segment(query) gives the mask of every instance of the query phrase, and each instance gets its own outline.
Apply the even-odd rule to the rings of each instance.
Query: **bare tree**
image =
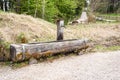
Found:
[[[38,8],[38,0],[36,0],[36,5],[34,15],[34,17],[36,17]]]
[[[120,3],[120,0],[91,0],[91,2],[90,6],[92,11],[96,11],[99,10],[103,12],[106,13],[111,13],[112,11],[112,13],[117,11],[118,10],[120,6],[119,7]],[[100,10],[100,9],[101,9],[102,10]]]
[[[91,4],[90,4],[92,12],[93,11],[95,11],[98,7],[100,5],[100,1],[102,0],[91,0]]]
[[[3,11],[6,12],[4,11],[9,11],[10,7],[10,3],[9,0],[1,0],[0,2],[0,6]]]

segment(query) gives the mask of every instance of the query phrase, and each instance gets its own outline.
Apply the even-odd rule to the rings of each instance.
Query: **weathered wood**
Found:
[[[11,60],[16,62],[17,61],[21,61],[30,59],[32,57],[36,58],[37,59],[38,59],[42,56],[47,56],[59,53],[71,52],[72,51],[81,49],[89,47],[88,46],[87,44],[88,40],[64,40],[66,41],[53,42],[37,43],[21,44],[11,44],[10,49],[10,54]]]
[[[62,40],[63,40],[63,30],[64,24],[64,20],[57,20],[57,24],[56,22],[57,26],[57,41]]]

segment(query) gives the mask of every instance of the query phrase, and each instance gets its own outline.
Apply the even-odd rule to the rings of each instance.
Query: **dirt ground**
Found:
[[[31,65],[29,65],[29,66],[17,69],[11,69],[11,67],[4,67],[0,68],[0,80],[119,80],[120,78],[120,51],[113,51],[115,52],[111,52],[99,53],[101,52],[95,53],[87,54],[79,56],[64,57],[54,61],[51,63],[52,62],[47,62]]]

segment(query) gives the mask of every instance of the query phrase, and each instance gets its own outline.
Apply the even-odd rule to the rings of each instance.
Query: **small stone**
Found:
[[[83,55],[84,53],[85,52],[81,51],[77,54],[79,55]]]
[[[29,59],[29,65],[33,64],[37,64],[39,62],[34,58],[33,57]]]

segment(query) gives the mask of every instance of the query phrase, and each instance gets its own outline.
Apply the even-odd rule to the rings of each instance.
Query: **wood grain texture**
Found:
[[[16,62],[17,61],[21,61],[26,60],[31,58],[29,57],[33,57],[37,59],[38,59],[42,56],[49,56],[54,54],[63,53],[70,52],[75,50],[84,49],[82,48],[87,48],[88,46],[87,44],[88,40],[67,40],[63,41],[55,42],[57,41],[53,42],[51,42],[37,43],[21,44],[11,44],[10,49],[10,54],[11,60]]]

